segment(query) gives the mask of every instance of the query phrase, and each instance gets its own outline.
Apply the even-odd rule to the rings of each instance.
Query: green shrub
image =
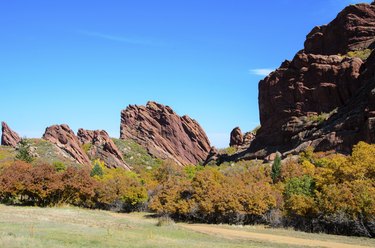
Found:
[[[92,144],[90,143],[86,143],[88,144],[83,144],[82,147],[83,150],[87,155],[90,150],[92,146]]]
[[[314,122],[318,122],[316,123],[320,124],[324,122],[330,118],[333,114],[337,113],[338,108],[337,110],[337,108],[328,113],[321,113],[318,115],[311,115],[308,117],[308,121]]]
[[[155,225],[159,227],[166,226],[171,226],[175,224],[174,220],[168,216],[163,216],[159,218],[157,224]]]
[[[284,194],[285,194],[286,198],[289,198],[293,195],[297,195],[312,196],[314,191],[315,184],[313,178],[309,176],[305,175],[302,177],[297,177],[291,178],[286,182]]]
[[[53,167],[54,165],[55,170],[59,172],[66,171],[67,167],[63,162],[57,161],[55,162],[53,162]]]
[[[357,57],[363,60],[366,60],[371,54],[373,50],[371,49],[363,49],[365,50],[351,51],[349,52],[344,56],[352,58],[354,57]]]
[[[33,158],[30,152],[30,144],[28,140],[26,139],[21,139],[21,140],[18,145],[17,150],[17,152],[16,159],[19,160],[29,163],[31,163],[33,160]]]
[[[104,173],[103,169],[104,165],[103,163],[97,160],[95,160],[94,163],[94,165],[91,171],[90,176],[93,177],[99,177],[99,178],[103,177]]]

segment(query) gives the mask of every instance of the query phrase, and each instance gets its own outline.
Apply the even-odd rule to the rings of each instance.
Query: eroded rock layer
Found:
[[[130,167],[123,161],[122,154],[119,150],[106,131],[102,130],[97,130],[93,131],[89,130],[79,129],[77,135],[78,139],[82,145],[87,145],[87,152],[91,160],[98,159],[104,162],[108,168],[123,168],[130,171]]]
[[[332,150],[343,153],[349,153],[353,145],[362,140],[372,143],[375,142],[374,132],[375,120],[374,97],[375,93],[374,82],[375,56],[373,50],[375,46],[375,3],[351,5],[346,8],[328,25],[314,28],[307,37],[305,44],[305,48],[297,53],[293,60],[283,62],[279,68],[259,83],[259,104],[261,127],[248,149],[239,152],[231,156],[221,156],[221,161],[229,161],[247,159],[264,158],[279,151],[284,156],[291,154],[296,154],[311,146],[318,151]]]
[[[49,141],[68,154],[78,163],[84,165],[90,165],[91,163],[89,158],[83,150],[79,141],[77,137],[67,124],[61,125],[55,125],[47,128],[42,138]]]
[[[121,112],[121,139],[132,139],[147,149],[149,153],[158,158],[165,159],[171,159],[180,165],[197,164],[205,160],[211,148],[210,143],[204,131],[196,121],[187,116],[180,117],[169,107],[153,102],[148,102],[146,106],[141,106],[131,105]]]
[[[15,132],[4,122],[2,122],[2,130],[1,145],[6,146],[10,146],[15,148],[17,145],[21,140],[20,136]]]

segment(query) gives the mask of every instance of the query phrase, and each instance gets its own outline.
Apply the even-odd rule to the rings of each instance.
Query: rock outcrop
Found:
[[[89,158],[83,150],[77,137],[67,124],[61,125],[55,125],[47,128],[42,138],[54,144],[63,151],[70,155],[77,163],[84,165],[90,165],[91,163]]]
[[[330,55],[332,56],[308,54],[301,52],[290,62],[284,62],[282,67],[260,82],[259,87],[259,100],[260,118],[262,126],[258,133],[257,138],[254,142],[254,146],[259,146],[256,148],[267,147],[287,146],[275,150],[288,150],[291,145],[297,145],[299,143],[298,138],[294,144],[291,142],[291,138],[298,133],[304,130],[309,126],[316,125],[320,123],[311,121],[321,115],[327,115],[336,109],[347,104],[349,100],[362,86],[362,82],[358,80],[362,64],[362,60],[358,58],[343,58],[336,55]]]
[[[254,139],[256,135],[251,132],[245,132],[247,133],[243,134],[240,128],[238,127],[237,127],[233,129],[230,135],[230,147],[235,147],[239,149],[245,148],[249,146]]]
[[[375,3],[370,4],[363,4],[351,5],[345,8],[332,22],[327,25],[316,27],[308,34],[305,43],[305,53],[328,55],[346,54],[347,52],[352,51],[362,50],[369,47],[375,40]]]
[[[180,117],[169,107],[153,102],[148,102],[146,106],[141,106],[131,105],[121,112],[121,139],[131,139],[135,141],[146,148],[150,154],[158,158],[165,159],[171,159],[180,165],[197,164],[205,160],[211,148],[210,143],[204,131],[196,121],[187,116]]]
[[[372,51],[375,46],[375,3],[351,5],[346,8],[328,25],[314,28],[307,37],[304,49],[298,52],[292,61],[284,61],[280,67],[259,83],[259,104],[261,127],[256,136],[248,148],[224,159],[228,161],[245,159],[266,158],[278,151],[284,156],[291,154],[297,154],[310,146],[314,147],[317,151],[333,150],[341,153],[350,153],[353,145],[362,140],[372,143],[375,142],[374,132],[375,120],[374,98],[375,94],[374,79],[375,55]],[[368,58],[358,55],[367,53]]]
[[[221,161],[220,162],[221,155],[217,149],[217,148],[213,146],[210,151],[208,155],[206,160],[205,160],[203,164],[206,165],[220,163]]]
[[[5,122],[2,122],[2,130],[1,145],[6,146],[10,146],[15,148],[17,145],[21,140],[20,136],[9,127]]]
[[[233,129],[230,135],[230,147],[238,147],[242,145],[243,143],[243,137],[244,139],[241,129],[238,127],[237,127]]]
[[[87,150],[90,160],[99,159],[105,163],[108,168],[123,168],[130,171],[130,166],[127,165],[123,160],[121,153],[106,131],[102,130],[97,130],[93,131],[89,130],[79,129],[77,135],[79,141],[81,145],[88,145],[88,152]]]
[[[242,146],[245,147],[249,147],[251,143],[255,138],[255,134],[252,132],[246,132],[243,137],[243,142]]]

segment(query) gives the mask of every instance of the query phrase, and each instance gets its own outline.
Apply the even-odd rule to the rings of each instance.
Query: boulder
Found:
[[[237,127],[233,129],[230,135],[230,147],[238,147],[242,145],[244,140],[242,139],[244,138],[241,130],[239,127]]]

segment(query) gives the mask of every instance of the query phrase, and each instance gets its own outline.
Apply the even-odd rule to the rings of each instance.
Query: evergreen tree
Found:
[[[281,158],[278,153],[272,165],[272,167],[271,176],[274,183],[276,183],[280,176],[281,172]]]
[[[101,176],[102,178],[104,174],[103,169],[99,162],[95,162],[90,174],[91,177],[95,177],[96,176],[101,178]]]
[[[16,159],[19,160],[26,161],[24,162],[31,163],[33,160],[33,158],[30,152],[30,143],[27,141],[28,140],[23,138],[19,143],[17,148],[17,152]]]

